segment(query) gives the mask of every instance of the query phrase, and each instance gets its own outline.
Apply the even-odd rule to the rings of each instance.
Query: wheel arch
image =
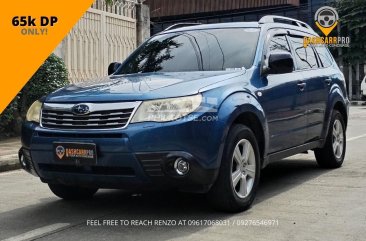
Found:
[[[340,112],[344,118],[345,127],[347,128],[348,121],[348,117],[347,108],[345,106],[341,101],[337,101],[334,106],[333,109],[334,110],[336,110]]]
[[[333,111],[336,110],[340,112],[344,118],[344,121],[347,129],[348,119],[348,114],[349,102],[347,98],[343,95],[341,90],[338,88],[334,88],[331,92],[329,97],[328,100],[328,104],[327,108],[325,112],[323,129],[321,137],[324,141],[328,132]]]
[[[242,124],[246,126],[252,130],[257,140],[258,145],[261,159],[262,162],[264,160],[265,140],[264,131],[262,126],[260,123],[260,119],[252,112],[246,111],[237,116],[234,121],[231,125],[232,126],[236,124]]]
[[[267,156],[268,144],[268,127],[264,111],[261,106],[257,100],[252,94],[244,92],[237,92],[226,98],[220,108],[219,116],[225,116],[225,125],[226,127],[223,136],[223,143],[225,143],[227,139],[229,131],[232,126],[236,124],[241,124],[245,125],[251,129],[256,137],[258,141],[258,145],[260,153],[260,158],[263,166],[265,162]]]

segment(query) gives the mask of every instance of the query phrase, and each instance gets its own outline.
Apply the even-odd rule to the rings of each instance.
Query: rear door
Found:
[[[308,122],[310,123],[314,122],[321,123],[318,125],[314,125],[309,129],[308,134],[308,139],[317,138],[321,136],[322,128],[324,124],[325,113],[327,106],[330,90],[332,85],[338,74],[338,70],[332,67],[332,58],[329,51],[326,47],[321,45],[316,45],[318,46],[314,46],[314,49],[317,54],[319,63],[319,68],[316,72],[320,81],[321,82],[311,83],[315,85],[313,86],[318,86],[317,97],[318,101],[317,106],[313,106],[319,110],[319,114],[315,115],[315,112],[313,115],[309,115]],[[311,106],[308,107],[311,108]]]
[[[262,78],[263,87],[258,90],[261,94],[259,100],[265,111],[268,122],[269,134],[270,138],[269,143],[269,153],[272,153],[283,150],[303,144],[305,142],[306,134],[306,127],[307,123],[306,118],[306,104],[307,100],[306,91],[306,87],[303,81],[303,78],[300,72],[295,70],[291,73],[283,74],[271,74]],[[287,51],[293,54],[289,45],[287,37],[287,32],[280,34],[270,34],[266,46],[266,51],[265,55],[269,55],[271,52],[280,51]]]
[[[299,70],[303,76],[303,80],[306,84],[306,89],[308,97],[307,106],[307,133],[305,143],[319,139],[321,134],[328,95],[328,85],[331,81],[326,70],[321,68],[322,67],[319,57],[318,59],[314,46],[308,45],[305,49],[303,42],[304,35],[291,35],[289,38]]]

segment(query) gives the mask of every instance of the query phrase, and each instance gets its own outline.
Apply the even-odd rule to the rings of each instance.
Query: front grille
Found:
[[[50,110],[42,110],[42,126],[50,128],[60,128],[65,129],[69,128],[74,129],[96,129],[115,128],[119,128],[124,127],[127,123],[134,109],[127,109],[125,110],[107,111],[103,111],[97,112],[83,116],[75,115],[69,112]]]
[[[43,104],[41,120],[42,127],[56,129],[109,129],[122,128],[126,126],[132,116],[132,114],[137,105],[124,105],[127,103],[114,104],[108,103],[110,104],[88,104],[90,109],[90,113],[83,115],[78,115],[73,113],[72,110],[73,105],[67,104],[63,106],[62,104]]]

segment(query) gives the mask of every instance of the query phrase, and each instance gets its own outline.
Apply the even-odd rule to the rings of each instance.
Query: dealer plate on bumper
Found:
[[[72,163],[79,165],[96,165],[97,159],[96,144],[92,143],[85,143],[65,142],[53,142],[54,157],[55,161],[59,162]]]

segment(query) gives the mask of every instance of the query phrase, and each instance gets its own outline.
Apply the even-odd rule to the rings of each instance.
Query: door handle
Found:
[[[327,78],[326,80],[325,78],[325,83],[328,85],[330,85],[332,81],[332,79],[331,78]]]
[[[305,83],[301,81],[302,82],[300,82],[297,84],[300,90],[300,91],[304,91],[305,87],[306,87],[306,83]]]

